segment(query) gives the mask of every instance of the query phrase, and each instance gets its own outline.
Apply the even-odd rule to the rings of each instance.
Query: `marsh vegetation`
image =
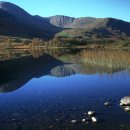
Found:
[[[96,67],[96,66],[101,69],[101,68],[105,68],[104,69],[109,71],[112,70],[114,71],[119,70],[130,70],[130,51],[126,50],[128,51],[120,50],[106,50],[102,49],[104,50],[97,49],[99,50],[85,50],[81,52],[81,58],[82,56],[81,62],[85,64],[87,66],[91,66]]]

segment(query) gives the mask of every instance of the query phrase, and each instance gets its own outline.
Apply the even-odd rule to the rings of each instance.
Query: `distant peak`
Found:
[[[4,1],[0,1],[0,8],[7,10],[7,11],[11,9],[9,8],[16,8],[19,9],[17,8],[21,9],[23,8],[21,8],[17,5],[13,4],[14,3]]]
[[[0,3],[8,3],[5,1],[0,1]]]
[[[4,5],[2,6],[7,5],[16,5],[10,2],[4,1],[0,1],[0,5]]]
[[[63,17],[70,18],[74,18],[74,17],[63,15],[55,15],[50,17]]]
[[[13,15],[22,19],[24,19],[22,18],[26,19],[24,18],[29,19],[30,15],[30,14],[20,7],[19,6],[9,2],[4,1],[0,1],[0,9],[4,10],[12,14]]]

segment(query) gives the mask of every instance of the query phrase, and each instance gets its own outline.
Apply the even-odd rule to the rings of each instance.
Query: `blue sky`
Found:
[[[30,14],[35,15],[37,14],[42,16],[45,17],[56,15],[64,15],[76,17],[84,17],[88,16],[100,18],[105,17],[112,17],[122,19],[126,21],[130,21],[130,0],[8,0],[8,2],[11,2],[18,5],[23,8],[30,13]]]

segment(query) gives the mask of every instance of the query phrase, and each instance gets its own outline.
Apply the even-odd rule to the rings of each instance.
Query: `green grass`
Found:
[[[76,36],[71,34],[72,33],[67,32],[63,32],[65,31],[61,32],[58,36],[58,37],[69,38],[74,38]]]

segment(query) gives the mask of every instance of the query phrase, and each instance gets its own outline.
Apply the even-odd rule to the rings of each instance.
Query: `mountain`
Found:
[[[76,18],[67,16],[59,15],[49,17],[45,18],[38,15],[33,16],[20,7],[16,5],[9,2],[0,1],[0,35],[4,35],[20,37],[33,38],[41,38],[45,40],[47,40],[51,39],[56,36],[57,37],[76,37],[85,39],[106,38],[116,38],[129,37],[130,35],[130,23],[122,20],[111,18],[102,18],[86,17]]]
[[[50,23],[56,26],[64,28],[83,28],[89,25],[93,24],[97,22],[101,22],[99,21],[103,19],[99,19],[91,17],[85,17],[77,18],[65,16],[59,15],[55,15],[57,16],[48,17],[48,18],[50,21]]]
[[[34,15],[33,17],[38,20],[43,20],[47,22],[50,22],[48,18],[42,17],[38,15]],[[54,26],[55,26],[55,25],[54,24]]]
[[[115,28],[122,26],[123,26],[122,28],[124,28],[124,26],[126,23],[127,25],[130,24],[129,22],[126,22],[122,20],[113,18],[102,18],[86,17],[76,18],[67,16],[57,15],[56,16],[48,17],[48,19],[50,22],[52,24],[59,27],[66,28],[87,28],[85,29],[91,28],[95,28],[103,26],[110,26],[114,28],[115,25]]]
[[[75,18],[66,16],[59,15],[55,15],[57,16],[48,17],[50,23],[56,26],[64,28],[69,28],[72,23],[74,22]]]
[[[66,16],[58,16],[58,19],[57,16],[53,16],[55,17],[51,17],[51,21],[50,22],[54,25],[58,26],[62,25],[63,28],[68,28],[66,29],[65,29],[56,36],[64,36],[75,37],[92,38],[108,38],[117,37],[117,38],[121,37],[130,36],[130,23],[122,20],[111,18],[95,18],[89,17],[79,18],[75,18],[72,20],[71,20],[67,17],[66,19]],[[56,24],[55,20],[56,21],[60,22],[58,23],[60,24]],[[62,24],[64,23],[68,23],[66,24]],[[65,22],[64,21],[65,18]]]
[[[63,64],[65,65],[61,65],[56,67],[51,70],[51,75],[55,77],[64,77],[74,75],[78,73],[80,73],[78,69],[80,68],[80,66],[76,64]]]
[[[31,37],[31,38],[35,37],[42,38],[46,40],[52,38],[57,32],[61,31],[61,28],[59,28],[51,24],[46,20],[44,19],[40,19],[36,17],[31,15],[28,13],[23,9],[18,6],[8,2],[2,2],[4,1],[0,2],[0,35],[20,36],[23,37]]]
[[[20,7],[9,2],[7,2],[1,1],[0,4],[0,9],[2,9],[10,13],[16,17],[20,18],[21,19],[30,19],[32,16],[30,14]]]

